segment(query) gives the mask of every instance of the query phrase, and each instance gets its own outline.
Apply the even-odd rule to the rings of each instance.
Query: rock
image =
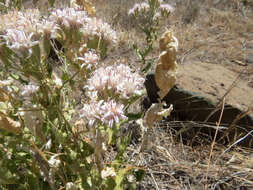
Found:
[[[167,105],[173,104],[174,108],[173,114],[180,120],[197,121],[201,122],[205,121],[209,114],[215,109],[216,105],[210,99],[206,98],[198,93],[180,88],[176,84],[168,94],[164,97],[162,101],[166,101]],[[158,92],[158,88],[155,83],[154,78],[154,74],[148,74],[146,77],[145,85],[147,92],[148,96],[144,102],[144,108],[147,109],[153,103],[158,102],[159,97],[157,93]],[[222,121],[223,124],[231,124],[238,114],[242,112],[241,110],[230,105],[225,105]],[[250,116],[246,116],[240,120],[239,120],[237,124],[246,125],[253,125],[253,118]],[[220,115],[220,111],[218,111],[206,122],[217,122]]]
[[[216,104],[209,99],[203,96],[198,93],[192,91],[186,90],[175,85],[168,94],[164,97],[162,101],[166,101],[167,105],[173,104],[174,109],[172,113],[172,120],[181,121],[188,121],[205,122],[205,123],[209,122],[214,123],[213,126],[218,121],[220,116],[221,110],[216,111],[207,121],[209,114],[216,108]],[[147,92],[147,96],[143,102],[144,108],[147,109],[154,103],[158,102],[158,87],[156,86],[153,73],[146,75],[145,85]],[[235,136],[237,140],[239,136],[236,136],[239,130],[244,129],[238,133],[247,135],[247,131],[253,130],[248,126],[253,126],[253,119],[250,115],[246,115],[235,124],[243,128],[234,127],[236,128],[229,132],[229,135],[232,142]],[[225,126],[229,126],[240,113],[243,111],[239,109],[230,105],[225,105],[223,114],[221,122],[221,125]],[[247,144],[246,146],[252,146],[251,142],[249,142],[251,138],[246,138],[248,139],[243,142]],[[209,130],[205,130],[205,133],[208,133]],[[218,135],[218,136],[222,136],[223,133]],[[166,119],[171,120],[171,117]],[[212,133],[214,135],[214,129]]]

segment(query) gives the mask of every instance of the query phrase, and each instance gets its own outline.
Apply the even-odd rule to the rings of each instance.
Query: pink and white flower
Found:
[[[55,10],[51,11],[51,15],[49,16],[49,20],[52,21],[56,22],[59,26],[63,26],[67,28],[80,28],[90,19],[87,15],[85,11],[77,10],[73,8],[66,8],[62,9],[53,9]]]
[[[89,90],[88,91],[88,95],[91,99],[95,99],[105,97],[107,94],[108,89],[111,92],[112,96],[115,95],[120,95],[120,97],[124,99],[128,99],[130,97],[135,94],[139,95],[143,87],[144,79],[143,77],[142,77],[137,73],[132,72],[131,68],[128,66],[123,64],[119,64],[119,65],[108,66],[106,67],[102,67],[96,70],[88,81],[86,86],[84,87]],[[89,96],[91,95],[97,95],[95,96]]]
[[[7,29],[4,35],[2,35],[3,39],[5,39],[5,41],[6,45],[20,56],[23,56],[24,54],[30,56],[32,53],[32,47],[37,44],[39,44],[39,41],[37,41],[33,40],[33,33],[26,34],[25,32],[20,30],[14,29]]]
[[[144,12],[150,9],[150,7],[148,3],[146,2],[142,2],[144,3],[136,3],[133,7],[133,8],[128,11],[128,15],[135,15],[135,14]]]
[[[94,37],[98,37],[104,40],[105,40],[110,43],[115,44],[117,43],[117,37],[116,32],[112,29],[108,23],[104,22],[100,19],[93,17],[94,18],[90,18],[85,25],[81,28],[81,32],[82,32],[85,38],[89,39],[93,39]]]
[[[34,84],[30,83],[30,84],[23,86],[22,90],[21,91],[21,95],[25,97],[27,97],[31,96],[36,92],[37,92],[39,88],[40,87]]]
[[[84,104],[82,109],[81,109],[79,114],[81,119],[82,117],[88,125],[89,126],[93,126],[96,121],[101,121],[102,119],[102,111],[101,107],[103,102],[102,100],[98,102],[94,101],[93,101],[88,104]]]
[[[113,100],[109,100],[108,102],[104,102],[104,103],[101,108],[102,108],[104,115],[103,113],[102,119],[103,123],[105,123],[110,127],[112,127],[114,123],[119,123],[119,121],[127,118],[124,114],[124,105],[122,104],[118,104]]]
[[[112,127],[114,123],[119,123],[121,119],[125,119],[127,118],[124,114],[124,105],[116,103],[114,100],[110,100],[106,102],[102,100],[98,101],[92,101],[88,104],[84,104],[82,109],[81,109],[79,114],[80,118],[84,119],[85,123],[89,126],[94,126],[95,123],[101,123],[107,125],[108,127]]]
[[[89,52],[85,52],[83,57],[77,57],[76,59],[82,62],[81,68],[82,66],[82,68],[85,67],[87,69],[91,69],[92,67],[96,67],[98,63],[99,57],[95,52],[96,51],[87,51]]]
[[[168,14],[174,11],[174,7],[170,6],[172,5],[166,4],[162,4],[160,5],[160,9],[162,12],[166,12]]]

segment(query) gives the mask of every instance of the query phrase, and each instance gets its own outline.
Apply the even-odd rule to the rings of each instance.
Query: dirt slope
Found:
[[[179,66],[178,78],[177,82],[179,86],[184,88],[184,89],[193,91],[198,93],[208,98],[217,104],[221,100],[228,90],[233,86],[233,87],[226,97],[226,103],[231,105],[242,110],[247,110],[248,108],[253,106],[253,88],[249,85],[248,81],[244,80],[240,77],[238,72],[233,71],[222,65],[214,64],[199,62],[195,62],[191,63],[184,64]]]

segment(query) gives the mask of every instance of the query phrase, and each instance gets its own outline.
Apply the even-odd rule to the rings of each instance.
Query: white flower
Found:
[[[158,0],[156,1],[160,4],[163,3],[163,0]]]
[[[156,20],[160,18],[161,17],[161,13],[160,12],[156,12],[154,15],[153,19]]]
[[[52,156],[51,157],[48,161],[49,164],[53,167],[58,168],[61,162],[58,158],[57,160],[56,157],[59,155],[56,154]]]
[[[113,100],[111,100],[107,102],[104,102],[103,106],[101,107],[104,113],[103,117],[102,118],[103,123],[105,123],[110,127],[112,127],[114,123],[119,123],[120,120],[128,118],[124,115],[124,113],[123,108],[124,110],[124,105],[120,104],[118,104]]]
[[[114,123],[119,123],[120,120],[128,118],[124,115],[124,105],[116,103],[114,100],[110,100],[106,102],[102,101],[98,101],[100,102],[93,101],[89,104],[84,104],[82,109],[81,109],[79,114],[80,116],[80,118],[84,119],[85,123],[89,125],[87,126],[95,126],[93,125],[97,122],[105,124],[109,127],[112,127]]]
[[[82,62],[81,68],[85,67],[86,69],[90,69],[95,66],[96,67],[98,63],[99,57],[94,51],[89,51],[85,53],[83,57],[77,57],[77,60],[83,61]]]
[[[89,126],[93,126],[94,124],[97,120],[101,121],[102,117],[102,115],[101,117],[102,113],[101,106],[103,102],[102,100],[98,102],[92,102],[89,104],[84,104],[82,110],[81,108],[79,115],[80,113],[80,118],[83,118],[88,125]]]
[[[144,12],[148,10],[149,10],[150,7],[148,3],[146,2],[145,2],[138,4],[138,3],[133,6],[133,8],[128,11],[128,15],[135,15],[135,14]]]
[[[109,43],[116,44],[117,42],[117,37],[116,32],[112,29],[108,23],[104,22],[100,19],[94,17],[90,19],[89,19],[85,25],[81,28],[81,32],[82,32],[85,38],[89,39],[93,39],[95,36],[105,40]]]
[[[78,188],[74,183],[70,182],[69,182],[67,183],[66,184],[66,190],[78,190]]]
[[[3,87],[11,85],[13,83],[13,79],[10,79],[6,80],[0,81],[0,87]]]
[[[28,85],[26,85],[22,88],[21,95],[27,97],[31,96],[36,92],[37,92],[39,88],[40,87],[31,83]]]
[[[82,9],[80,5],[77,4],[76,0],[70,0],[70,7],[76,9],[77,10],[81,10]]]
[[[106,144],[104,143],[102,143],[102,150],[105,151],[107,150]]]
[[[9,29],[14,29],[23,31],[26,33],[31,33],[37,34],[37,23],[39,23],[40,15],[40,13],[38,9],[28,9],[26,10],[21,12],[16,10],[10,11],[7,14],[0,16],[0,22],[2,26],[0,27],[4,29],[4,30]]]
[[[39,34],[40,32],[40,34],[49,38],[57,38],[58,32],[59,34],[60,27],[54,22],[47,19],[42,19],[41,21],[37,23],[37,29]]]
[[[140,94],[140,92],[143,87],[144,81],[145,81],[143,77],[136,73],[133,73],[130,67],[126,65],[122,64],[118,64],[118,65],[109,66],[105,67],[102,67],[96,70],[92,75],[90,79],[89,78],[86,86],[84,87],[88,89],[88,92],[87,94],[89,97],[94,99],[107,96],[107,91],[110,90],[112,94],[110,95],[116,95],[116,94],[121,96],[121,98],[127,99],[131,96],[135,94]]]
[[[60,79],[55,72],[54,74],[53,72],[52,77],[54,84],[55,82],[56,88],[61,88],[62,84],[63,84],[61,79]]]
[[[5,39],[7,47],[8,47],[14,51],[20,56],[22,56],[26,53],[29,57],[32,53],[32,47],[37,44],[39,43],[39,42],[32,39],[33,35],[33,33],[26,34],[25,32],[20,30],[14,29],[7,29],[2,37]]]
[[[84,86],[84,88],[88,89],[87,95],[92,99],[97,99],[97,97],[101,95],[105,89],[107,84],[108,79],[107,72],[107,71],[103,66],[95,71],[90,79],[88,79],[87,85]]]
[[[174,11],[174,7],[170,6],[172,5],[166,4],[161,4],[160,7],[161,11],[164,12],[168,13],[168,14]]]
[[[73,8],[66,8],[62,9],[53,9],[55,10],[51,11],[51,15],[49,16],[49,20],[52,21],[56,22],[58,25],[63,26],[67,28],[75,28],[77,29],[83,26],[90,19],[87,15],[85,11],[77,10]]]
[[[52,146],[52,139],[49,139],[45,145],[45,149],[50,150]]]
[[[110,167],[108,167],[104,168],[101,172],[101,177],[104,179],[108,178],[106,177],[111,177],[116,176],[116,172],[115,172],[114,168]]]

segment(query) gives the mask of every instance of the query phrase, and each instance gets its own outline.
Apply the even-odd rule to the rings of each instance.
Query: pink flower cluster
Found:
[[[160,9],[162,12],[169,13],[170,13],[174,11],[174,7],[170,6],[172,5],[166,4],[162,4],[160,5]]]
[[[85,11],[77,10],[73,8],[65,8],[63,9],[53,9],[55,10],[51,11],[51,15],[49,16],[49,20],[55,22],[60,26],[63,26],[67,28],[75,28],[77,29],[82,27],[90,19],[86,13]]]
[[[23,12],[15,10],[11,11],[4,15],[0,16],[1,33],[2,38],[6,40],[6,45],[20,56],[24,54],[24,50],[28,52],[28,57],[32,52],[32,46],[38,44],[42,34],[51,37],[52,35],[56,36],[58,28],[55,23],[53,23],[41,18],[40,12],[36,9],[29,9]]]
[[[34,84],[30,83],[30,84],[23,86],[22,90],[21,91],[21,95],[25,97],[29,97],[33,95],[33,94],[39,90],[39,86],[38,86]]]
[[[49,20],[56,22],[58,25],[63,26],[67,28],[73,28],[80,29],[86,39],[90,39],[96,36],[105,40],[108,42],[112,42],[115,43],[117,42],[117,38],[116,33],[115,31],[111,29],[110,25],[104,22],[100,19],[95,18],[91,18],[87,15],[85,11],[79,10],[77,10],[73,8],[66,8],[64,9],[55,9],[55,10],[51,12],[51,17],[50,15]]]
[[[94,101],[89,104],[84,104],[82,109],[80,111],[80,118],[84,119],[85,123],[89,126],[94,126],[95,123],[99,123],[105,124],[110,127],[112,127],[114,123],[116,124],[120,122],[120,120],[126,119],[127,118],[124,114],[124,109],[123,111],[124,105],[116,103],[114,100],[110,100],[106,102],[105,102],[102,100],[98,102],[96,101]]]
[[[145,13],[145,12],[150,10],[151,4],[152,4],[156,1],[156,4],[158,8],[161,12],[156,12],[154,16],[155,18],[153,19],[156,19],[161,16],[161,13],[165,13],[168,14],[174,11],[174,9],[171,5],[167,4],[163,4],[163,0],[146,0],[148,1],[141,3],[137,3],[128,11],[128,15],[133,15]]]
[[[81,68],[85,67],[87,69],[91,69],[92,67],[96,67],[98,63],[99,59],[99,56],[94,52],[96,51],[89,51],[83,54],[85,55],[82,57],[77,57],[76,59],[82,62],[81,67]]]
[[[128,15],[135,15],[135,14],[144,12],[148,10],[149,10],[150,7],[148,3],[146,2],[144,2],[139,4],[137,3],[135,4],[133,8],[132,8],[128,11]]]
[[[32,52],[32,50],[31,48],[35,45],[39,43],[38,41],[35,41],[31,38],[33,37],[33,33],[27,34],[23,31],[15,29],[8,29],[5,31],[5,35],[2,35],[3,39],[5,39],[7,47],[8,47],[14,51],[17,55],[21,57],[24,56],[30,56]]]
[[[85,37],[89,39],[90,38],[94,38],[92,37],[96,36],[105,40],[110,43],[111,42],[114,44],[118,43],[117,42],[117,37],[116,32],[112,29],[111,29],[110,25],[105,22],[104,22],[100,19],[94,17],[90,19],[89,19],[85,25],[81,28],[81,32],[83,33]]]
[[[88,89],[88,96],[92,99],[96,99],[108,96],[108,92],[110,92],[109,94],[115,95],[119,95],[120,97],[124,99],[128,99],[130,97],[135,94],[140,95],[141,91],[142,87],[143,89],[144,78],[142,77],[137,73],[133,73],[130,67],[126,65],[122,64],[117,64],[119,65],[114,65],[100,68],[95,71],[94,72],[90,79],[89,78],[86,86],[84,87]]]
[[[112,42],[113,44],[117,42],[117,38],[116,33],[108,24],[99,19],[91,18],[87,15],[85,11],[79,10],[72,8],[64,8],[62,9],[55,9],[51,11],[49,17],[42,17],[38,9],[30,9],[23,12],[14,10],[0,16],[0,33],[3,38],[8,41],[6,43],[8,47],[17,51],[21,48],[20,51],[22,52],[24,46],[30,48],[29,51],[31,53],[31,45],[36,43],[40,41],[42,36],[49,38],[56,38],[60,36],[58,35],[63,28],[80,30],[83,34],[85,39],[89,40],[95,38],[93,37],[98,37],[103,39],[110,43]],[[22,42],[25,45],[18,44]]]
[[[38,9],[29,9],[23,12],[15,10],[11,11],[4,15],[1,15],[0,19],[1,29],[1,30],[10,29],[14,29],[23,31],[27,33],[36,33],[37,31],[37,23],[39,23],[40,18],[40,14]]]

